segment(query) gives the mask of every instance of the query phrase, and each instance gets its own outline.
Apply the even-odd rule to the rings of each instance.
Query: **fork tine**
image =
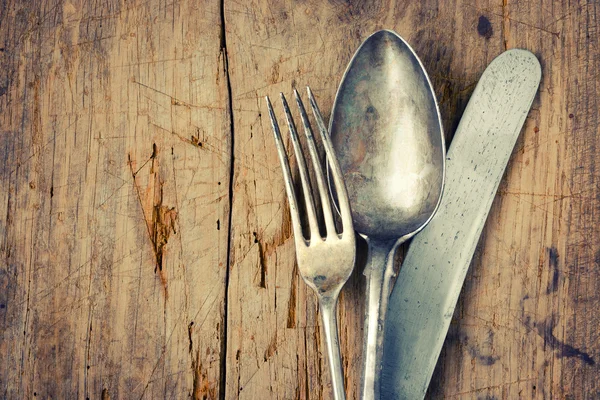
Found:
[[[296,89],[294,89],[294,92],[299,109],[304,128],[311,157],[314,168],[321,200],[327,233],[327,237],[337,237],[337,234],[334,221],[329,197],[321,164],[319,159],[311,126],[301,99]]]
[[[317,221],[314,202],[312,197],[312,193],[307,170],[305,158],[299,140],[296,128],[287,102],[285,97],[282,93],[280,94],[293,146],[295,155],[298,163],[298,167],[307,211],[308,222],[309,222],[311,241],[315,238],[320,238],[320,234]]]
[[[321,113],[319,109],[310,87],[307,86],[307,90],[310,104],[316,121],[318,126],[323,145],[333,178],[337,195],[338,204],[340,208],[340,212],[342,219],[343,234],[349,233],[353,234],[353,229],[351,211],[347,192],[340,166],[334,151],[330,136],[328,132]]]
[[[279,128],[269,97],[265,97],[273,130],[275,142],[278,152],[278,154],[283,173],[285,186],[288,199],[294,234],[295,238],[297,238],[296,243],[298,243],[300,238],[304,240],[297,203],[295,192],[292,182],[291,172],[285,149],[282,140]]]

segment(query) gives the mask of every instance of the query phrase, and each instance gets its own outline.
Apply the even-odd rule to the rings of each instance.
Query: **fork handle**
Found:
[[[394,275],[393,262],[396,245],[396,241],[385,241],[369,240],[369,253],[367,265],[363,273],[366,277],[366,289],[367,295],[363,352],[363,362],[361,400],[380,400],[380,377],[383,348],[384,322],[389,298],[392,288],[392,279]]]
[[[334,297],[325,297],[320,300],[320,308],[326,345],[331,375],[333,392],[333,398],[336,400],[345,400],[344,379],[340,351],[340,346],[338,337],[337,320],[336,315],[337,295]]]

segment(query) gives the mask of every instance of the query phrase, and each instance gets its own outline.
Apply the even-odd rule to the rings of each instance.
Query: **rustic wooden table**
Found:
[[[600,211],[599,80],[600,63],[599,30],[600,4],[596,1],[425,1],[421,2],[299,1],[102,1],[1,1],[0,7],[0,398],[108,399],[113,398],[287,399],[330,398],[330,381],[324,354],[315,297],[298,276],[283,184],[263,97],[311,84],[325,115],[329,115],[337,86],[348,61],[361,41],[378,28],[394,29],[414,47],[429,72],[439,100],[449,141],[481,72],[503,50],[518,47],[534,51],[544,68],[541,86],[502,183],[464,287],[428,396],[432,398],[529,399],[600,398]],[[358,398],[364,281],[358,270],[343,291],[338,313],[348,398]]]

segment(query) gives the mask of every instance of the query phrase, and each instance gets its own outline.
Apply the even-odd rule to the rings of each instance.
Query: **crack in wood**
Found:
[[[502,0],[502,38],[505,52],[509,48],[510,32],[509,33],[510,27],[510,21],[508,7],[508,0]]]
[[[290,292],[288,306],[287,321],[286,326],[290,329],[295,329],[297,324],[296,323],[296,306],[297,298],[298,280],[298,276],[297,263],[295,263],[294,268],[292,272],[292,281],[290,285]]]
[[[232,227],[232,213],[234,185],[235,143],[232,88],[229,70],[229,65],[227,47],[225,23],[225,7],[224,0],[220,0],[219,4],[220,26],[220,32],[219,36],[220,44],[219,62],[222,63],[223,73],[227,90],[227,104],[226,111],[229,118],[230,142],[229,186],[228,191],[229,202],[228,206],[227,227],[227,244],[226,267],[224,282],[224,302],[221,329],[219,335],[221,339],[220,358],[220,362],[219,391],[218,396],[221,400],[225,400],[226,394],[227,355],[228,319],[228,305],[231,257],[233,236]],[[219,81],[220,76],[217,72],[216,80]],[[217,224],[218,231],[220,228],[220,221]],[[238,388],[241,389],[238,376]]]

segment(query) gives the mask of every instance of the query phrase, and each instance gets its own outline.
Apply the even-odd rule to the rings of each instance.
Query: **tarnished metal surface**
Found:
[[[343,172],[351,202],[355,229],[368,238],[396,239],[413,233],[429,219],[438,203],[443,177],[443,141],[442,128],[434,93],[422,65],[410,47],[396,33],[389,31],[379,31],[368,38],[359,49],[350,63],[338,90],[331,118],[331,135]]]
[[[399,274],[395,288],[390,298],[385,335],[381,392],[384,399],[418,399],[424,397],[445,338],[466,273],[500,181],[539,84],[541,72],[539,63],[534,55],[524,50],[510,50],[497,57],[484,72],[468,104],[451,145],[447,158],[446,182],[443,197],[438,211],[426,228],[414,238]]]
[[[411,237],[427,223],[437,208],[442,189],[444,176],[444,142],[440,116],[434,93],[426,73],[417,56],[407,43],[394,32],[385,30],[372,34],[359,48],[350,63],[339,88],[332,113],[331,134],[344,176],[352,208],[352,215],[357,232],[367,239],[369,246],[369,261],[364,273],[367,277],[367,307],[362,386],[362,399],[379,398],[377,381],[379,374],[382,344],[383,325],[393,271],[392,261],[395,250],[399,244]]]
[[[294,92],[300,112],[320,196],[324,220],[327,232],[325,238],[320,235],[315,202],[312,196],[305,159],[285,96],[281,95],[282,103],[284,108],[301,180],[306,208],[306,218],[309,224],[310,238],[305,238],[303,234],[300,215],[288,160],[273,109],[268,97],[266,99],[279,157],[282,167],[294,233],[298,270],[306,283],[316,292],[319,302],[332,379],[333,393],[336,400],[345,399],[343,373],[340,354],[336,317],[336,305],[340,290],[349,278],[355,264],[356,242],[348,197],[339,166],[324,122],[310,89],[307,90],[311,106],[318,128],[330,169],[330,178],[335,186],[343,231],[338,233],[335,227],[329,195],[310,124],[300,97],[296,91]]]

